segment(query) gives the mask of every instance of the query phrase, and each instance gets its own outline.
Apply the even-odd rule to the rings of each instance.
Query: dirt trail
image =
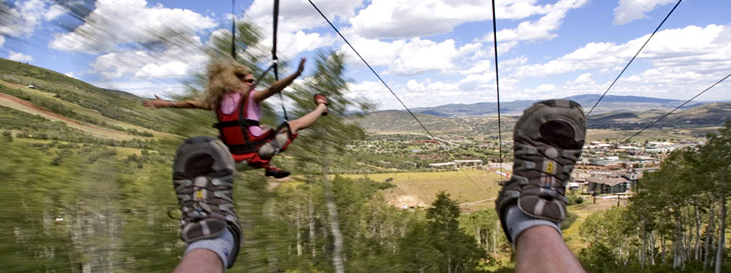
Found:
[[[85,123],[71,119],[38,106],[30,102],[0,92],[0,105],[31,114],[34,114],[53,121],[59,121],[63,122],[69,126],[83,131],[92,135],[93,136],[103,138],[109,138],[121,140],[130,140],[134,138],[143,138],[139,137],[133,136],[111,129],[101,127]]]

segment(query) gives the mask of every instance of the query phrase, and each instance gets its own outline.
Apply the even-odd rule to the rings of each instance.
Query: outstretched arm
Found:
[[[201,109],[210,110],[210,107],[204,103],[200,101],[193,100],[177,101],[178,102],[172,101],[168,101],[160,99],[156,94],[154,100],[150,100],[143,102],[143,106],[150,108],[162,108],[166,107],[171,108],[194,108]]]
[[[301,58],[298,68],[296,72],[282,79],[275,82],[268,88],[260,92],[255,92],[253,97],[255,101],[260,102],[275,94],[280,92],[286,87],[292,83],[297,77],[301,75],[304,69],[304,65],[307,58]]]

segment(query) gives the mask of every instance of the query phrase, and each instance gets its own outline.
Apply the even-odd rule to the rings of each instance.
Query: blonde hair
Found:
[[[252,71],[247,67],[230,58],[226,58],[222,59],[216,59],[211,61],[207,68],[208,83],[205,90],[204,101],[212,110],[217,110],[220,104],[221,99],[225,93],[232,93],[240,91],[241,81],[245,75],[252,74]],[[244,90],[242,91],[246,92],[249,90]]]

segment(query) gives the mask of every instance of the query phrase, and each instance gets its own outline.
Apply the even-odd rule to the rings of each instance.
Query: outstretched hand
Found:
[[[143,102],[143,106],[150,108],[159,108],[165,106],[166,101],[159,98],[159,96],[155,95],[155,99],[154,100],[150,100]]]
[[[296,73],[299,74],[301,74],[303,72],[305,65],[306,58],[302,57],[304,58],[301,58],[298,68]]]

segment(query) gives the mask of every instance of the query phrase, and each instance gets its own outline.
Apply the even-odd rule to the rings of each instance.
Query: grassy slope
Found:
[[[499,189],[499,175],[482,170],[464,169],[459,171],[411,173],[386,173],[363,175],[345,175],[354,178],[366,176],[375,181],[385,181],[390,178],[395,187],[382,191],[390,203],[396,206],[427,206],[433,202],[437,192],[444,191],[450,193],[451,197],[461,204],[463,212],[494,207],[493,201]]]
[[[184,120],[185,111],[158,110],[145,108],[141,104],[144,99],[125,92],[102,89],[55,72],[32,66],[0,58],[0,79],[2,83],[2,92],[33,103],[52,112],[74,119],[102,127],[128,133],[136,130],[136,137],[146,136],[150,133],[156,137],[171,137],[176,134]],[[30,84],[35,85],[35,89],[26,88]],[[208,124],[201,124],[200,127],[209,127]]]

